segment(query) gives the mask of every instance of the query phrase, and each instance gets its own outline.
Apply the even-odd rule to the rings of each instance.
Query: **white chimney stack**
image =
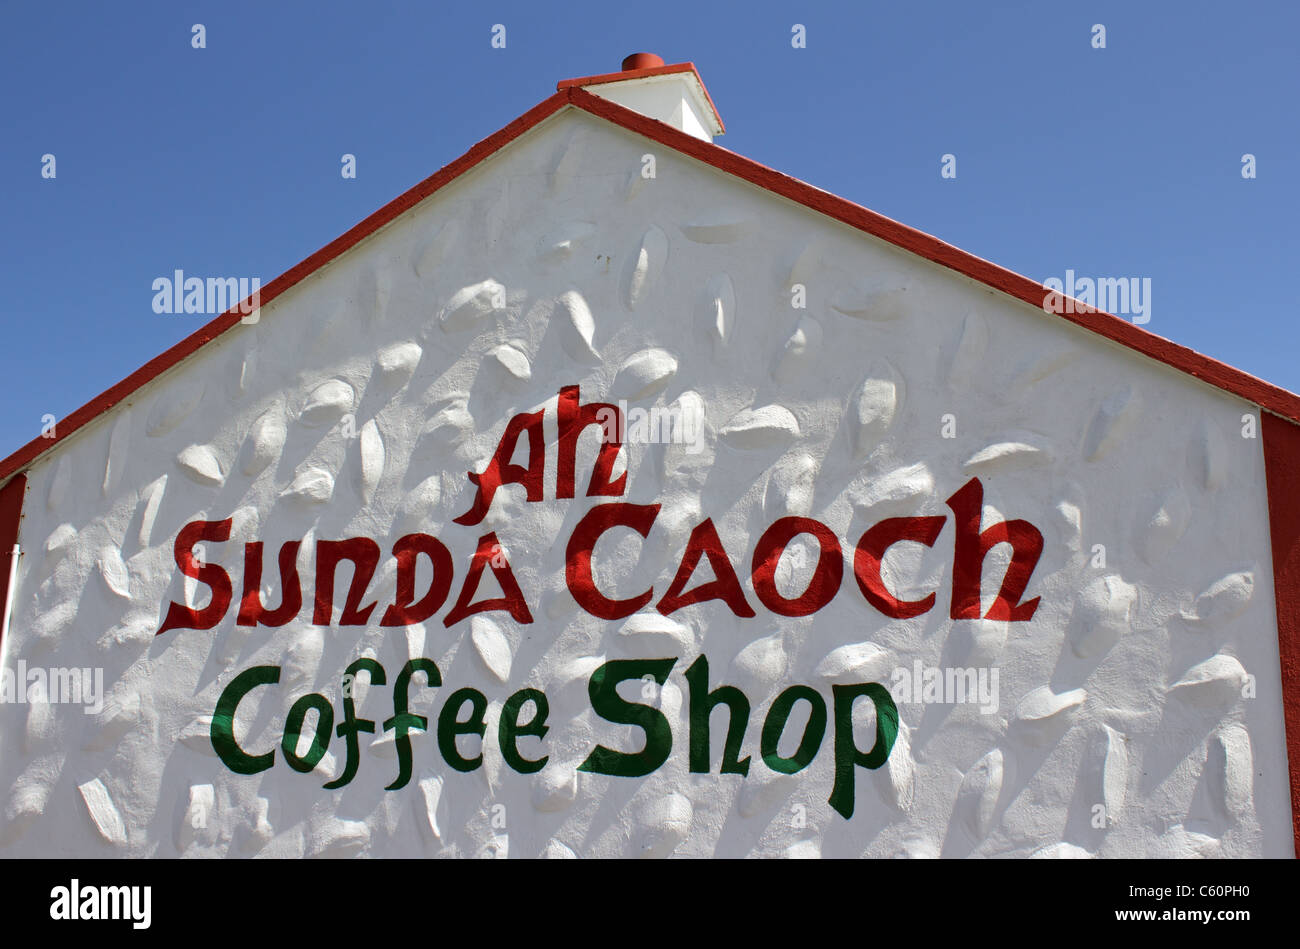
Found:
[[[624,59],[621,72],[561,81],[556,88],[560,90],[572,87],[581,87],[586,91],[669,125],[697,138],[710,142],[726,130],[693,64],[685,63],[666,65],[661,57],[650,53],[635,53]]]

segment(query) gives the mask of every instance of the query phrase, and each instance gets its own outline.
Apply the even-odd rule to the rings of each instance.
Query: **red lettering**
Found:
[[[905,541],[919,542],[927,547],[932,547],[946,520],[945,516],[899,517],[882,520],[864,533],[857,546],[854,558],[854,573],[861,591],[870,604],[886,615],[895,618],[910,618],[926,613],[933,607],[936,600],[935,592],[917,601],[900,600],[889,591],[882,579],[881,570],[883,556],[891,545]]]
[[[626,526],[638,532],[643,538],[647,537],[660,508],[659,504],[639,505],[624,503],[609,503],[594,507],[580,520],[571,537],[566,550],[566,583],[576,602],[589,613],[602,619],[613,620],[624,618],[644,607],[653,597],[653,588],[634,598],[618,600],[607,598],[597,589],[592,575],[591,558],[595,544],[604,532],[615,526]]]
[[[602,429],[601,446],[595,462],[586,496],[620,496],[624,494],[627,480],[627,471],[611,482],[613,466],[622,443],[618,436],[621,431],[621,416],[617,406],[605,403],[579,404],[579,385],[561,387],[557,404],[559,439],[557,458],[556,498],[574,498],[576,455],[579,436],[588,426],[597,425]],[[612,439],[606,425],[611,412],[615,435]]]
[[[450,552],[438,539],[423,533],[405,535],[394,544],[393,553],[397,560],[397,576],[395,601],[385,612],[380,624],[385,627],[404,626],[423,622],[433,616],[448,598],[454,569]],[[419,554],[429,556],[433,570],[429,590],[419,602],[415,603],[415,574]]]
[[[655,607],[666,616],[685,606],[711,599],[719,599],[726,603],[736,616],[753,618],[756,614],[745,599],[740,584],[711,519],[706,519],[693,529],[677,573],[668,591]],[[715,575],[715,580],[701,585],[684,594],[684,587],[691,577],[702,555],[707,556]]]
[[[194,545],[201,541],[222,542],[229,540],[232,518],[221,521],[195,521],[184,526],[178,534],[174,547],[175,562],[183,574],[211,587],[212,595],[209,605],[200,611],[171,601],[163,623],[156,635],[172,629],[183,628],[206,630],[214,628],[224,617],[232,598],[232,584],[229,576],[219,565],[195,561],[192,553]]]
[[[379,545],[370,538],[359,537],[336,541],[318,541],[316,547],[316,584],[313,623],[320,626],[331,625],[335,574],[338,565],[344,558],[354,563],[353,577],[339,622],[339,626],[365,626],[377,603],[371,603],[363,609],[359,609],[360,602],[374,574],[380,555]]]
[[[475,499],[469,511],[454,519],[455,523],[471,526],[480,523],[487,514],[496,490],[504,484],[519,484],[525,487],[527,500],[531,502],[543,500],[543,481],[545,457],[545,447],[542,424],[544,411],[515,415],[508,424],[495,453],[482,474],[468,472],[468,478],[477,488]],[[529,441],[529,461],[527,467],[511,463],[520,438],[526,433]]]
[[[282,593],[280,606],[274,610],[267,610],[262,601],[260,588],[263,570],[263,542],[250,542],[245,544],[245,561],[242,597],[236,625],[247,626],[262,625],[272,627],[283,626],[299,614],[303,601],[296,559],[302,541],[291,541],[282,545],[278,559]]]
[[[444,625],[448,627],[475,613],[499,610],[504,610],[520,623],[532,623],[533,619],[506,557],[504,548],[500,544],[494,531],[480,538],[477,550],[472,558],[467,576],[456,603],[444,620]],[[504,596],[474,603],[470,602],[476,592],[485,566],[489,566],[502,589]]]
[[[955,514],[956,527],[951,614],[952,619],[980,619],[982,564],[989,551],[999,543],[1009,543],[1014,551],[1000,591],[984,618],[993,620],[1026,621],[1032,618],[1039,602],[1039,597],[1020,604],[1019,599],[1026,589],[1043,547],[1043,536],[1031,523],[1021,520],[1000,522],[981,532],[983,490],[979,478],[973,478],[946,501]]]
[[[829,528],[814,519],[790,516],[775,521],[759,539],[753,555],[751,576],[755,593],[766,608],[782,616],[806,616],[820,610],[834,598],[842,582],[843,570],[843,555],[837,538]],[[775,582],[775,572],[784,550],[793,538],[803,533],[812,534],[819,544],[819,559],[807,589],[797,598],[787,599],[780,594]]]

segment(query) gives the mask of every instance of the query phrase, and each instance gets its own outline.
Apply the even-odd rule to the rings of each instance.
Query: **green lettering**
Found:
[[[765,764],[774,771],[787,774],[793,774],[805,768],[816,756],[825,732],[827,721],[827,710],[825,701],[817,691],[806,685],[795,685],[780,693],[773,702],[764,723],[761,734],[760,750]],[[810,717],[799,746],[792,757],[784,758],[778,755],[778,744],[794,704],[801,699],[808,701],[811,706]]]
[[[877,769],[885,763],[896,739],[899,726],[899,714],[894,701],[885,687],[877,683],[832,687],[835,719],[835,779],[829,802],[834,809],[847,819],[853,815],[855,802],[855,766],[859,764],[868,769]],[[876,708],[876,739],[870,751],[864,754],[856,746],[853,736],[852,708],[856,699],[864,695],[870,697]]]
[[[651,706],[624,701],[617,693],[617,684],[630,679],[638,681],[649,674],[662,687],[677,657],[661,659],[615,660],[604,663],[593,672],[588,684],[588,691],[593,710],[607,721],[639,727],[646,733],[645,747],[638,753],[625,753],[598,745],[579,767],[580,771],[624,777],[641,777],[652,773],[666,761],[671,751],[672,737],[669,722],[661,711]]]
[[[434,662],[427,658],[412,658],[404,665],[395,681],[394,690],[394,715],[383,723],[384,731],[396,729],[394,742],[399,762],[399,773],[394,782],[387,786],[385,790],[398,790],[409,782],[413,768],[413,758],[409,730],[414,729],[427,730],[428,718],[408,712],[410,680],[416,671],[424,671],[427,683],[431,688],[441,685],[441,675]]]
[[[713,709],[724,704],[729,710],[728,725],[720,773],[749,774],[750,756],[737,760],[750,715],[750,703],[744,694],[734,686],[721,686],[712,692],[708,692],[708,661],[702,654],[684,673],[690,687],[689,708],[689,770],[693,773],[710,773],[710,717]]]
[[[240,748],[235,740],[233,722],[237,707],[245,695],[257,686],[279,683],[281,669],[277,666],[257,666],[244,671],[235,677],[222,692],[217,704],[210,729],[210,737],[213,747],[221,761],[236,774],[255,774],[270,768],[274,762],[274,751],[258,756],[249,755]]]
[[[371,684],[386,685],[386,677],[382,666],[373,658],[363,657],[356,660],[345,669],[343,695],[344,720],[338,725],[337,735],[346,741],[346,759],[344,769],[338,778],[322,786],[327,789],[334,789],[347,785],[354,777],[358,769],[360,756],[359,733],[374,734],[376,724],[371,720],[357,718],[352,693],[357,673],[362,670],[368,671]]]
[[[473,758],[467,759],[461,756],[456,745],[457,736],[463,734],[474,734],[482,738],[486,731],[484,716],[488,703],[484,694],[473,688],[461,688],[449,697],[439,716],[437,734],[438,745],[445,760],[455,769],[462,772],[470,772],[481,766],[483,758],[481,753]],[[465,721],[458,720],[458,712],[467,701],[471,706],[471,716]]]
[[[536,736],[539,740],[550,730],[545,721],[549,713],[549,704],[544,694],[537,689],[522,689],[509,697],[503,706],[498,728],[499,743],[504,760],[515,771],[526,774],[540,771],[549,759],[549,755],[535,760],[524,759],[516,747],[517,737],[521,735]],[[534,702],[537,712],[528,723],[520,725],[517,719],[522,708],[529,701]]]
[[[331,705],[325,697],[315,692],[300,697],[292,706],[286,721],[282,744],[286,760],[293,769],[301,773],[310,772],[319,762],[326,752],[333,725],[333,713]],[[316,729],[306,755],[299,757],[296,751],[307,711],[316,708],[319,714]]]

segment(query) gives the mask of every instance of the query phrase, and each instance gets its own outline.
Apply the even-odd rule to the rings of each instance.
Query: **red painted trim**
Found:
[[[27,480],[25,474],[19,474],[0,489],[0,624],[4,622],[3,611],[8,595],[10,574],[14,547],[17,543]],[[1,633],[4,626],[0,625]]]
[[[627,80],[632,80],[685,72],[695,72],[698,79],[698,73],[692,63],[687,62],[661,66],[636,69],[562,80],[557,83],[556,90],[561,91],[570,88]]]
[[[570,80],[564,88],[382,208],[263,288],[259,301],[263,308],[284,292],[568,104],[570,104],[730,174],[983,283],[1040,308],[1048,291],[1043,285],[960,250],[936,238],[609,101],[589,93]],[[1058,316],[1291,420],[1300,423],[1300,396],[1160,337],[1116,316],[1088,310]],[[57,439],[36,438],[0,462],[0,483],[216,337],[239,324],[240,314],[237,306],[192,334],[57,424]],[[662,69],[694,69],[689,63]]]
[[[1261,426],[1265,459],[1282,688],[1296,856],[1300,858],[1300,489],[1300,427],[1268,413],[1262,413]]]
[[[943,241],[736,154],[577,88],[570,91],[574,105],[708,164],[720,170],[796,202],[1040,308],[1049,292],[1042,284],[959,249]],[[1084,312],[1053,314],[1289,419],[1300,421],[1300,396],[1138,327],[1130,321],[1075,303]]]
[[[557,91],[607,83],[648,78],[656,76],[688,72],[693,73],[706,99],[720,130],[720,134],[725,133],[725,125],[702,79],[693,63],[686,62],[658,67],[653,67],[565,80],[557,82]]]

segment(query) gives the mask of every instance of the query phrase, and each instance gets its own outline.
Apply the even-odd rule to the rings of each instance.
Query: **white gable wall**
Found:
[[[1029,855],[1290,855],[1292,844],[1262,451],[1239,431],[1252,406],[920,259],[582,113],[563,111],[264,308],[258,325],[234,329],[31,466],[6,667],[102,667],[111,702],[100,716],[71,705],[0,704],[1,853],[8,855],[249,855],[620,854]],[[627,445],[628,502],[663,506],[645,545],[625,530],[596,547],[597,581],[610,597],[668,588],[691,526],[711,516],[758,616],[740,620],[717,600],[680,610],[679,649],[579,611],[564,586],[564,548],[577,520],[602,498],[583,498],[596,438],[584,437],[576,499],[526,504],[520,487],[505,488],[484,525],[454,525],[474,496],[465,471],[482,471],[511,415],[553,402],[560,385],[580,384],[583,402],[614,400],[619,368],[648,347],[672,353],[678,368],[660,392],[633,405],[665,405],[693,390],[705,404],[709,444],[699,456]],[[999,669],[999,707],[899,704],[905,729],[885,769],[857,772],[856,813],[847,821],[827,806],[833,773],[832,732],[806,771],[780,779],[761,762],[757,735],[773,696],[791,684],[879,681],[921,664]],[[342,669],[366,653],[384,664],[389,685],[358,688],[357,714],[381,722],[392,714],[391,681],[408,656],[434,658],[444,687],[412,690],[412,709],[434,717],[451,690],[473,685],[492,701],[484,768],[462,775],[444,765],[431,734],[414,733],[415,779],[390,792],[396,759],[366,735],[358,777],[340,791],[320,788],[343,767],[340,738],[314,774],[292,772],[278,749],[287,707],[306,691],[327,695],[339,720]],[[1024,517],[1043,531],[1044,550],[1025,595],[1042,599],[1031,622],[1003,624],[948,620],[954,526],[944,500],[976,474],[984,485],[985,523]],[[635,751],[636,731],[603,721],[588,708],[585,680],[598,658],[679,655],[660,698],[675,735],[669,761],[644,779],[574,773],[596,743]],[[759,607],[748,578],[754,541],[777,516],[804,510],[833,529],[849,557],[839,595],[815,616],[788,620]],[[156,632],[169,602],[186,595],[171,547],[184,523],[235,516],[232,540],[206,550],[234,579],[235,603],[216,630]],[[742,754],[752,756],[749,776],[719,775],[724,718],[713,716],[712,776],[687,774],[685,668],[704,652],[712,684],[738,685],[754,706]],[[852,578],[852,546],[883,516],[949,515],[934,548],[901,547],[886,558],[886,576],[905,599],[937,590],[937,608],[912,620],[889,620],[866,602]],[[392,541],[416,529],[439,536],[456,559],[450,601],[422,629],[381,629],[377,621],[394,594]],[[509,645],[509,674],[500,682],[499,641],[484,623],[442,626],[479,536],[497,530],[536,622],[485,613]],[[380,602],[366,629],[336,625],[350,571],[339,571],[333,627],[312,627],[312,539],[376,538],[384,555],[366,601]],[[286,628],[236,627],[245,540],[264,540],[267,603],[279,603],[276,552],[300,537],[304,610]],[[263,663],[285,667],[281,684],[252,692],[237,718],[237,737],[251,752],[277,751],[271,771],[236,776],[214,754],[206,731],[220,692],[237,672]],[[544,689],[552,705],[540,776],[504,767],[493,736],[501,701],[525,685]],[[855,459],[852,408],[866,378],[894,383],[899,408],[874,449]],[[781,405],[799,422],[789,446],[741,448],[721,432],[742,409]],[[505,287],[506,307],[465,328],[443,330],[437,317],[458,290],[491,279]],[[1202,661],[1232,655],[1255,679],[1255,699],[1212,687],[1167,690]],[[593,314],[598,366],[575,361],[559,297],[577,290]],[[299,420],[315,393],[334,379],[352,390],[357,438],[317,405],[322,425]],[[264,471],[244,474],[257,421],[283,422],[287,438]],[[280,496],[313,467],[334,479],[328,503]],[[841,646],[872,642],[882,657],[835,676],[827,658]],[[1126,629],[1111,648],[1081,659],[1070,644],[1109,621]],[[1043,726],[1023,721],[1044,712],[1040,687],[1087,697]],[[531,379],[515,379],[490,352],[506,343],[528,359]],[[447,407],[469,427],[462,435],[420,434]],[[547,499],[555,497],[554,413],[548,410]],[[816,470],[810,496],[783,490],[803,464]],[[995,551],[984,565],[986,605],[1006,564]],[[984,463],[970,460],[1001,442],[1034,446]],[[216,464],[220,485],[177,463],[188,447],[197,469]],[[781,356],[801,320],[807,355]],[[807,309],[791,309],[791,282],[807,287]],[[1105,802],[1112,823],[1093,827],[1093,806]],[[1222,597],[1196,596],[1241,572]],[[716,296],[723,299],[725,338],[716,338]],[[656,178],[641,178],[644,154],[656,156]],[[1094,544],[1105,545],[1106,567],[1092,567]],[[780,751],[792,751],[800,713]]]

